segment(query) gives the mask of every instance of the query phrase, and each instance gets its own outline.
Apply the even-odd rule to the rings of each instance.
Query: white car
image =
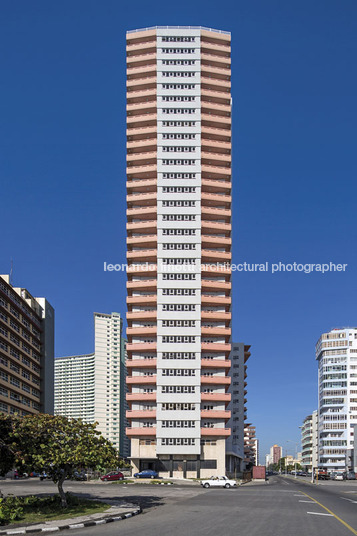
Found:
[[[227,488],[236,487],[237,485],[236,481],[228,479],[226,476],[222,476],[216,477],[212,476],[210,479],[204,480],[201,481],[201,485],[205,488],[214,487],[222,487]]]

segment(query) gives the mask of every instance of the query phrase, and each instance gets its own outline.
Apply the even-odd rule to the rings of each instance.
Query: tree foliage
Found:
[[[11,417],[0,413],[0,476],[5,476],[7,472],[11,470],[14,466],[15,462],[15,457],[13,452],[10,446],[9,441],[10,435],[12,431],[12,422]]]
[[[74,471],[83,468],[103,470],[109,467],[114,468],[118,466],[120,462],[117,452],[108,440],[106,440],[96,428],[97,424],[86,423],[79,419],[71,419],[61,416],[55,416],[44,414],[36,414],[20,418],[16,416],[11,418],[12,429],[9,435],[8,445],[14,453],[15,463],[27,471],[45,471],[52,479],[57,484],[63,507],[67,507],[66,495],[63,490],[63,484],[66,478],[72,475]]]

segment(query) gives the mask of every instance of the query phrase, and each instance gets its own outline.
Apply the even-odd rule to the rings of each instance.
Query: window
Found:
[[[162,357],[164,359],[195,359],[195,357],[196,357],[194,352],[163,352]]]
[[[196,161],[191,159],[171,159],[169,160],[163,159],[162,162],[163,165],[180,165],[178,166],[185,165],[195,165]]]
[[[162,234],[165,236],[195,236],[196,234],[196,230],[194,229],[163,229]]]
[[[164,145],[166,146],[162,146],[162,151],[165,152],[194,152],[196,151],[196,147],[194,146],[172,146]]]
[[[196,289],[162,289],[162,293],[163,295],[174,296],[172,295],[181,296],[195,296],[196,294]]]
[[[189,65],[191,66],[195,64],[195,60],[175,60],[171,59],[169,60],[162,60],[162,64],[165,65]]]
[[[163,187],[162,190],[163,193],[194,193],[196,192],[196,188],[194,187],[188,187],[184,186],[186,187]]]
[[[162,126],[165,127],[194,127],[196,124],[196,122],[194,121],[162,121]]]
[[[196,248],[196,244],[188,243],[175,243],[169,242],[171,243],[163,243],[162,245],[162,249],[165,250],[195,250]]]
[[[160,443],[164,446],[176,446],[174,445],[181,446],[191,446],[195,445],[195,439],[193,438],[162,438]]]
[[[188,376],[192,377],[196,375],[196,371],[193,369],[163,369],[162,372],[162,376],[176,376],[180,377],[184,376]]]
[[[173,84],[162,84],[162,89],[169,90],[176,89],[180,90],[184,90],[189,89],[187,90],[195,89],[196,85],[194,84],[179,83],[175,83]]]
[[[162,206],[165,207],[194,207],[196,206],[196,202],[194,201],[173,201],[169,200],[171,201],[162,201]]]
[[[191,36],[163,36],[162,39],[163,42],[193,42],[195,41],[195,37]]]
[[[162,336],[162,342],[165,343],[194,343],[196,339],[194,336]]]
[[[162,326],[165,327],[195,327],[196,323],[194,320],[163,320],[162,322]]]
[[[164,394],[194,394],[196,389],[195,386],[162,386],[162,391],[160,391]]]
[[[163,304],[162,306],[162,310],[165,311],[195,311],[196,309],[196,305],[192,304]]]
[[[195,421],[190,420],[190,421],[175,420],[173,421],[162,421],[162,423],[161,423],[163,428],[195,428]]]
[[[173,214],[172,214],[166,214],[162,215],[162,220],[165,221],[195,221],[196,219],[196,215]]]

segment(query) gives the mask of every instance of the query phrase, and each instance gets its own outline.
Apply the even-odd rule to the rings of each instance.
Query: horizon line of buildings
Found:
[[[123,320],[119,313],[94,313],[94,353],[61,357],[54,357],[54,309],[45,298],[33,298],[27,289],[12,286],[9,275],[0,275],[0,412],[24,416],[39,413],[47,413],[82,419],[87,422],[98,422],[98,428],[124,458],[130,458],[130,438],[127,434],[129,409],[126,399],[126,366],[127,362],[126,341],[122,334]],[[227,409],[232,434],[226,439],[226,471],[232,474],[241,473],[245,468],[255,464],[257,459],[257,441],[254,427],[247,422],[247,389],[247,362],[250,356],[250,346],[240,343],[232,343],[231,367],[229,371],[231,399]]]

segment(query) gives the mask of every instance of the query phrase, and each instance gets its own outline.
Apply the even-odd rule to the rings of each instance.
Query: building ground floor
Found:
[[[147,469],[156,470],[161,478],[207,478],[211,476],[218,476],[226,474],[225,459],[225,439],[218,439],[214,441],[208,441],[201,445],[201,450],[200,454],[180,454],[179,452],[170,454],[156,454],[156,441],[141,439],[132,439],[131,444],[131,463],[133,467],[133,473]]]

